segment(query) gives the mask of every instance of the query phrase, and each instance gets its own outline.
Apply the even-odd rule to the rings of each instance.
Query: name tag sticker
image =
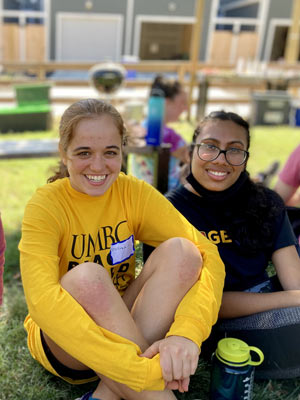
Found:
[[[119,242],[112,244],[110,249],[110,253],[112,261],[112,265],[115,265],[120,263],[128,259],[133,255],[135,251],[134,244],[134,239],[132,234],[129,238]]]

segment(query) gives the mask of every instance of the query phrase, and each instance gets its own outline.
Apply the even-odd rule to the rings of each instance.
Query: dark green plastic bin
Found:
[[[21,85],[15,85],[14,87],[16,94],[16,99],[18,106],[24,106],[36,104],[50,104],[50,92],[51,84],[31,84],[33,85],[25,84]]]
[[[284,91],[274,91],[270,90],[265,92],[254,92],[252,95],[252,110],[251,121],[253,125],[289,125],[290,108],[290,104],[291,98],[288,92]]]
[[[40,131],[50,130],[52,126],[52,118],[51,109],[50,105],[44,104],[39,105],[35,105],[23,107],[6,108],[0,109],[0,133],[14,132],[37,131],[42,130]]]

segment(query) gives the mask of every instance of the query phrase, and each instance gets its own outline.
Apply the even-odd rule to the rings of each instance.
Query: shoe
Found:
[[[81,397],[74,400],[93,400],[93,398],[91,396],[93,392],[94,391],[91,391],[85,394]]]
[[[276,162],[271,163],[269,167],[265,170],[258,173],[256,177],[256,181],[263,184],[263,185],[268,187],[272,178],[276,175],[280,166],[280,162],[278,161],[274,161]]]

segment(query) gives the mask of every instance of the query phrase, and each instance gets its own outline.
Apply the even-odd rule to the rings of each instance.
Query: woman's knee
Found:
[[[95,293],[97,294],[103,292],[103,288],[110,284],[111,281],[107,272],[103,267],[95,263],[88,262],[80,264],[73,268],[64,275],[61,279],[61,286],[67,291],[76,299],[81,303],[86,298],[90,298]]]
[[[200,253],[194,243],[187,239],[179,237],[168,239],[157,248],[157,257],[159,258],[162,268],[170,268],[172,271],[172,275],[177,275],[177,278],[182,282],[195,282],[199,277],[201,271],[202,265],[202,258]]]

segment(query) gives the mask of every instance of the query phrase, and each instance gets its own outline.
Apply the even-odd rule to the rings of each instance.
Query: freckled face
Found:
[[[63,162],[67,167],[70,177],[71,186],[78,191],[93,196],[100,196],[104,194],[117,178],[120,172],[122,160],[121,145],[121,136],[112,118],[108,115],[104,115],[100,117],[83,119],[76,126],[73,137],[63,158]]]
[[[197,181],[205,188],[212,191],[221,191],[225,190],[234,184],[237,180],[242,172],[245,168],[245,164],[238,166],[231,166],[226,160],[224,154],[220,154],[218,158],[212,161],[204,161],[199,158],[197,154],[197,148],[195,147],[193,151],[192,164],[192,172]],[[202,131],[197,138],[196,143],[204,143],[211,144],[218,147],[222,150],[226,150],[232,148],[244,150],[247,150],[247,134],[244,128],[230,121],[215,120],[217,121],[209,121],[203,126]]]

